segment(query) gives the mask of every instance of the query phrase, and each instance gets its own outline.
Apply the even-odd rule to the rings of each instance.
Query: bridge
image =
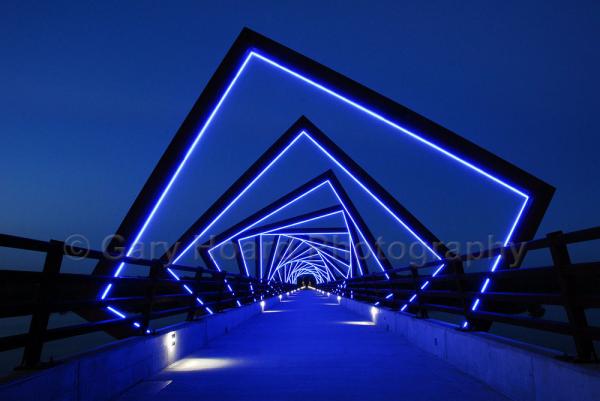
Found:
[[[26,318],[26,329],[0,336],[0,351],[17,362],[0,386],[1,399],[95,400],[190,399],[316,399],[515,400],[591,400],[600,398],[600,375],[597,352],[600,335],[600,263],[594,251],[583,260],[574,258],[574,249],[600,241],[600,226],[534,238],[555,190],[551,185],[475,144],[330,69],[253,31],[242,31],[171,142],[105,249],[93,249],[66,241],[34,239],[0,234],[0,247],[18,253],[44,256],[38,269],[0,269],[0,320]],[[417,146],[415,152],[428,152],[469,176],[469,186],[490,189],[507,203],[500,244],[460,253],[423,220],[423,216],[404,204],[311,119],[300,113],[264,152],[201,214],[188,221],[176,240],[158,254],[140,255],[137,251],[160,229],[158,223],[204,136],[219,118],[227,120],[224,106],[240,81],[256,65],[298,82]],[[320,156],[330,166],[284,190],[269,176],[298,145],[309,152],[298,169]],[[375,213],[396,229],[395,234],[419,248],[421,256],[399,260],[376,237]],[[240,208],[240,200],[265,181],[271,190],[260,205],[227,224],[224,217]],[[524,265],[529,255],[544,253],[547,262]],[[89,267],[65,271],[64,266],[76,259]],[[316,194],[330,197],[328,202],[307,202]],[[175,208],[165,221],[182,210]],[[377,212],[365,212],[366,203]]]
[[[155,376],[133,387],[118,399],[192,399],[198,394],[226,400],[303,399],[311,398],[364,400],[373,398],[394,400],[400,397],[418,400],[446,399],[453,400],[506,400],[504,396],[452,366],[385,331],[376,329],[371,318],[361,316],[344,307],[335,295],[305,289],[295,291],[227,335],[214,341],[205,349],[180,360]]]

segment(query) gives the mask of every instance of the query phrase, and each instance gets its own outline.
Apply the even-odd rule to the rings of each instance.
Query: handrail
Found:
[[[210,313],[218,313],[227,309],[253,303],[291,290],[294,286],[282,283],[270,284],[255,278],[229,272],[222,272],[201,267],[166,263],[156,260],[128,257],[70,245],[55,240],[45,241],[10,235],[0,234],[0,247],[45,253],[46,257],[42,271],[0,270],[0,311],[0,318],[20,316],[31,316],[29,332],[0,337],[0,351],[23,348],[22,368],[40,368],[42,349],[46,342],[99,331],[118,331],[119,336],[152,335],[151,322],[156,319],[183,314],[187,314],[185,320],[191,321]],[[60,272],[64,256],[101,260],[110,258],[114,261],[148,268],[149,277],[119,277]],[[69,325],[58,328],[48,328],[50,314],[73,311],[87,319],[87,323]],[[167,268],[196,274],[191,278],[183,275],[178,281],[160,276]],[[107,282],[122,290],[105,299],[99,297],[100,290]],[[121,318],[105,312],[110,305],[125,309],[128,313]],[[230,285],[234,296],[224,289]],[[182,291],[186,286],[190,291]]]
[[[339,280],[319,285],[320,289],[346,297],[372,303],[376,306],[388,308],[419,318],[428,317],[429,312],[442,312],[465,317],[466,322],[458,328],[470,331],[488,331],[493,323],[503,323],[571,336],[575,344],[577,361],[598,361],[595,350],[594,341],[600,341],[600,328],[589,324],[585,310],[600,307],[600,260],[572,263],[567,245],[600,240],[600,226],[566,233],[556,232],[539,239],[446,258],[434,261],[395,268],[362,276]],[[515,246],[527,251],[538,250],[548,250],[552,258],[552,265],[514,269],[502,268],[492,274],[486,271],[471,272],[465,271],[464,262],[493,259],[499,255],[507,255]],[[566,311],[566,321],[544,319],[544,305],[559,305]],[[443,264],[447,266],[435,276],[423,271],[427,268],[436,267]],[[487,285],[481,290],[483,282],[492,278],[494,285]]]

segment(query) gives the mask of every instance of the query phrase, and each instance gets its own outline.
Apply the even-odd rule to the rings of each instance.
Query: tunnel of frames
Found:
[[[105,249],[94,250],[55,240],[46,241],[0,234],[0,247],[45,255],[42,271],[0,270],[0,318],[27,317],[29,330],[0,338],[0,351],[23,349],[21,368],[38,368],[45,364],[43,353],[46,343],[102,332],[117,338],[166,332],[175,324],[250,305],[245,311],[264,311],[270,300],[308,285],[323,293],[335,294],[339,305],[354,305],[350,299],[366,303],[374,324],[382,307],[411,317],[441,319],[464,331],[494,330],[508,337],[505,324],[528,336],[529,329],[573,338],[575,361],[597,362],[595,346],[600,337],[600,328],[588,322],[587,312],[600,306],[597,289],[600,265],[597,261],[572,262],[568,246],[600,240],[600,226],[569,233],[555,232],[533,240],[555,188],[490,152],[352,80],[288,48],[245,28],[227,53],[155,167]],[[501,241],[472,252],[461,252],[451,246],[451,239],[470,241],[481,235],[496,234]],[[417,246],[420,256],[397,257],[381,238]],[[93,272],[60,271],[67,256],[93,263]],[[548,264],[521,268],[525,252],[542,251],[553,260]],[[287,108],[253,87],[245,77],[250,75],[269,94],[299,100]],[[51,316],[73,312],[75,323],[57,327]],[[148,255],[137,251],[157,238],[164,246]],[[422,170],[438,159],[444,161],[421,177]],[[210,318],[200,325],[185,326],[207,332]],[[311,92],[292,93],[290,82]],[[325,106],[326,102],[340,106],[345,115]],[[458,174],[468,182],[455,186]],[[466,238],[453,238],[464,230]],[[235,97],[245,90],[248,97]]]
[[[199,309],[193,315],[215,312],[209,307],[215,293],[230,300],[232,307],[254,302],[303,281],[338,290],[346,288],[348,280],[365,280],[376,284],[370,293],[360,295],[363,300],[413,313],[418,312],[418,293],[425,291],[440,292],[455,284],[435,278],[449,268],[448,258],[454,256],[439,238],[321,130],[306,117],[299,113],[296,120],[226,191],[191,224],[162,256],[153,274],[162,281],[158,293],[181,292],[184,304],[192,294]],[[544,182],[463,138],[367,88],[308,58],[248,29],[244,29],[227,54],[153,171],[116,233],[124,241],[110,243],[107,249],[109,253],[124,245],[129,258],[154,220],[157,212],[168,200],[170,191],[207,130],[249,65],[259,63],[270,68],[273,72],[301,82],[376,124],[382,124],[430,151],[466,169],[474,180],[482,180],[513,196],[520,205],[508,223],[503,245],[532,239],[555,190]],[[238,206],[240,198],[254,189],[256,183],[266,179],[266,173],[300,143],[310,146],[311,152],[328,161],[330,167],[303,184],[224,229],[215,230],[224,215]],[[382,249],[350,194],[360,193],[408,238],[424,249],[430,269],[417,289],[407,278],[415,272],[398,272],[386,250]],[[112,261],[106,258],[100,260],[93,273],[97,275],[109,275],[115,278],[100,289],[99,298],[107,302],[133,290],[124,279],[126,261]],[[507,268],[510,256],[498,254],[490,262],[488,272],[469,284],[468,292],[486,293],[496,270]],[[335,204],[299,213],[289,212],[317,191],[327,193],[336,200]],[[96,312],[82,313],[87,319],[129,318],[131,311],[111,302],[106,308]],[[184,256],[196,252],[204,262],[202,273],[187,271],[179,264]],[[475,311],[480,305],[480,298],[475,296],[471,305],[464,305],[464,300],[450,297],[443,304]],[[223,289],[212,288],[209,279],[203,287],[202,280],[220,274],[225,277]],[[179,280],[192,278],[198,279],[199,292]],[[231,260],[236,264],[238,276],[227,277]],[[168,305],[154,304],[155,310],[179,305],[172,299]],[[491,303],[487,307],[491,310],[506,310],[507,306]],[[464,327],[482,323],[470,320],[464,322]],[[511,306],[510,311],[517,314],[524,309]],[[133,328],[148,327],[133,320]],[[354,297],[353,291],[345,291],[345,296]],[[389,291],[391,282],[396,290]]]
[[[245,310],[263,310],[268,300],[309,284],[322,292],[335,294],[340,305],[343,297],[366,303],[375,316],[381,307],[414,317],[442,319],[464,330],[488,330],[496,323],[572,337],[578,361],[597,361],[594,342],[600,340],[600,327],[588,324],[585,312],[598,306],[598,262],[571,262],[568,245],[600,240],[600,227],[568,233],[557,232],[533,240],[555,188],[473,143],[352,80],[288,48],[245,28],[227,53],[155,167],[105,249],[94,250],[55,240],[45,241],[0,234],[0,247],[45,254],[42,271],[1,270],[0,318],[29,317],[29,331],[0,338],[0,351],[23,349],[22,367],[37,368],[42,362],[45,343],[104,331],[115,338],[159,333],[174,324],[257,303],[261,306]],[[312,91],[286,112],[278,112],[279,99],[260,107],[267,115],[255,116],[256,104],[241,123],[230,114],[241,106],[230,99],[240,90],[257,94],[243,77],[258,73],[256,68],[282,82],[284,97],[290,97],[290,81]],[[452,247],[449,239],[464,227],[463,217],[447,219],[455,206],[483,228],[467,232],[467,241],[481,233],[498,235],[501,243],[463,254]],[[382,232],[396,242],[415,244],[421,256],[399,258],[381,241]],[[310,109],[312,102],[325,109],[317,94],[351,114],[352,136],[338,114]],[[92,274],[60,271],[66,255],[94,263]],[[552,264],[520,269],[526,251],[548,251]],[[50,318],[55,314],[76,313],[77,322],[56,328]],[[409,180],[420,173],[420,167],[439,158],[444,162],[429,172],[429,180]],[[166,245],[149,256],[137,250],[157,237]],[[469,182],[459,187],[442,175],[452,168]],[[226,137],[222,143],[203,140],[217,125]],[[478,215],[460,201],[487,202]],[[376,131],[385,126],[386,145],[378,147]],[[240,157],[237,164],[218,158],[230,151]],[[392,140],[407,145],[399,148],[412,154],[396,154]],[[564,308],[564,315],[545,312],[547,306]],[[408,171],[393,164],[407,158]],[[235,149],[226,145],[241,139],[246,141]],[[437,191],[420,193],[415,202],[413,192],[433,188]],[[465,195],[452,203],[447,198],[455,194]],[[396,182],[402,187],[394,192],[389,186]],[[265,75],[259,75],[259,85],[265,85]],[[495,222],[483,221],[493,213]],[[273,114],[278,122],[267,124]]]

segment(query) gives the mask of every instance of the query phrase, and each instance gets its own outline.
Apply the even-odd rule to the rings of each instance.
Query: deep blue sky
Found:
[[[447,2],[349,1],[265,2],[163,2],[100,2],[51,2],[4,1],[0,5],[0,189],[0,232],[41,238],[63,239],[74,231],[89,235],[97,248],[99,239],[115,230],[168,143],[241,28],[246,25],[372,88],[498,154],[557,187],[557,192],[539,232],[576,229],[599,224],[600,174],[597,152],[599,144],[600,72],[600,4],[596,2]],[[224,181],[224,187],[201,190],[207,204],[276,137],[283,127],[291,125],[292,106],[274,102],[279,108],[268,136],[252,130],[250,139],[257,147],[242,161],[245,146],[214,133],[205,148],[219,168],[211,171]],[[380,160],[409,157],[405,155],[354,154],[350,153],[375,170],[394,194],[420,192],[431,183],[401,185],[403,173]],[[233,120],[245,121],[253,117],[249,99],[241,96]],[[432,213],[419,212],[423,219],[437,221],[436,206],[427,204]],[[247,91],[253,86],[275,90],[278,84],[261,85],[259,70],[258,81],[248,83]],[[356,133],[349,147],[365,138],[364,133]]]

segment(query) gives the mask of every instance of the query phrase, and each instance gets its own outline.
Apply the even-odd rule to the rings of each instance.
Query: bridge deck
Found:
[[[312,400],[317,399],[338,400],[446,400],[507,400],[482,383],[466,375],[439,359],[415,348],[398,336],[379,330],[358,319],[355,314],[338,305],[333,297],[328,298],[313,291],[300,291],[261,315],[243,324],[227,335],[220,337],[195,354],[177,362],[152,378],[139,384],[120,397],[118,401],[167,399],[172,400]]]

